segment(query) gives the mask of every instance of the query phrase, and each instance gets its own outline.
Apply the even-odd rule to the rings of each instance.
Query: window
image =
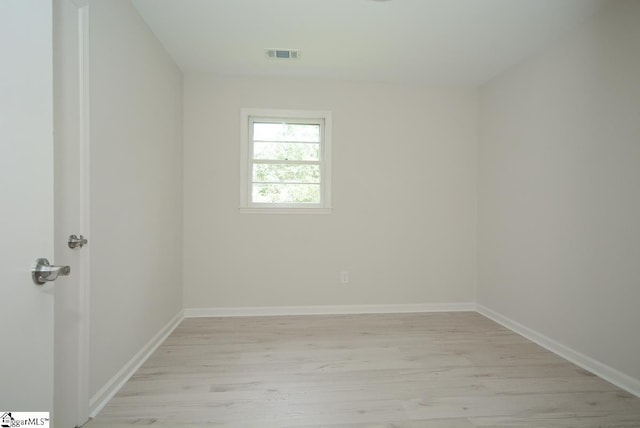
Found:
[[[330,196],[331,170],[330,166],[331,130],[331,113],[324,111],[294,111],[243,109],[241,115],[241,212],[299,213],[329,213],[331,206]]]

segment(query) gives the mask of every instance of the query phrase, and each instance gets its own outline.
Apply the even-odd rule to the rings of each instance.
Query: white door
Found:
[[[53,59],[54,93],[54,174],[55,180],[54,225],[54,256],[57,264],[70,265],[73,273],[55,286],[54,330],[54,421],[57,428],[70,428],[84,424],[89,417],[88,380],[88,280],[88,255],[90,244],[79,244],[73,249],[67,244],[71,235],[88,237],[88,178],[89,174],[88,141],[88,78],[89,74],[88,61],[88,6],[76,0],[53,0],[53,43],[55,55]]]
[[[83,149],[88,133],[86,115],[88,66],[82,63],[84,47],[88,46],[87,10],[68,0],[45,1],[39,0],[1,0],[0,5],[0,154],[0,285],[3,312],[0,328],[0,411],[49,411],[57,428],[71,428],[84,422],[88,416],[88,357],[86,324],[88,301],[84,286],[89,273],[83,269],[88,257],[87,249],[70,249],[67,243],[70,234],[81,234],[87,226],[88,178],[87,152]],[[43,285],[35,285],[31,278],[31,265],[41,256],[58,265],[71,265],[71,275]]]
[[[30,268],[37,258],[45,257],[54,263],[53,137],[52,28],[52,6],[50,2],[39,0],[1,0],[0,5],[0,274],[1,303],[0,344],[0,411],[53,411],[54,289],[64,280],[39,286],[32,282]]]

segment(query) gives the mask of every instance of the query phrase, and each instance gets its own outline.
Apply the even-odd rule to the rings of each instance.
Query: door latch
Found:
[[[81,248],[88,243],[88,240],[81,235],[79,237],[75,235],[70,235],[68,242],[68,244],[69,248],[73,249],[77,248]]]

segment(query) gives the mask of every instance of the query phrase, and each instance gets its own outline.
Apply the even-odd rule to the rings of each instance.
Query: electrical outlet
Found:
[[[349,272],[347,271],[342,271],[340,274],[340,280],[342,284],[348,284],[349,282]]]

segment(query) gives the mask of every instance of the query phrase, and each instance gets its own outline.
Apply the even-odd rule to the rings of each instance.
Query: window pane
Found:
[[[254,159],[271,160],[299,160],[320,161],[320,144],[306,143],[289,143],[267,142],[254,142]]]
[[[253,165],[253,182],[272,183],[320,183],[320,165],[300,165],[278,164],[260,164],[258,163]]]
[[[320,142],[320,125],[311,124],[279,123],[260,123],[254,122],[253,137],[253,141],[282,141],[305,142]]]
[[[257,203],[305,203],[320,204],[320,184],[265,184],[253,183],[252,202]]]

